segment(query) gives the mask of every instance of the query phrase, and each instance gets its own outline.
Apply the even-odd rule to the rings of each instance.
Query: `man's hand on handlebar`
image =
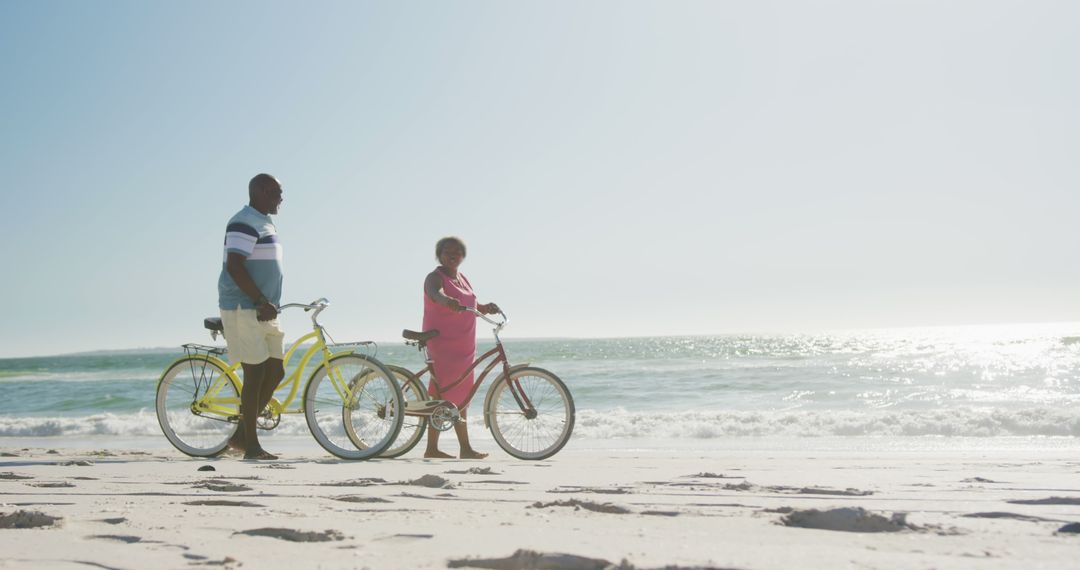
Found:
[[[257,318],[260,321],[270,321],[277,317],[280,311],[276,306],[268,302],[266,302],[256,306]]]

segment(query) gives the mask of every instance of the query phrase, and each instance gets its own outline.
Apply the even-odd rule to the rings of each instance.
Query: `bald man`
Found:
[[[279,180],[268,174],[258,174],[249,181],[249,203],[229,220],[225,234],[223,267],[218,280],[219,304],[230,360],[242,362],[244,384],[241,395],[241,427],[230,441],[230,447],[243,451],[245,459],[270,460],[278,458],[263,449],[259,443],[256,424],[259,413],[267,406],[283,376],[283,331],[277,318],[282,288],[282,251],[276,228],[270,216],[277,213],[283,199],[283,190]]]

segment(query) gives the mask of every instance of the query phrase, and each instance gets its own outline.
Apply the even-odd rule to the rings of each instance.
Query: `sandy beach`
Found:
[[[335,460],[299,444],[280,461],[194,460],[166,448],[109,450],[106,441],[81,442],[79,448],[3,447],[0,462],[0,566],[14,568],[184,568],[188,567],[343,568],[835,568],[1072,568],[1080,541],[1080,464],[1072,438],[980,442],[942,441],[904,445],[891,439],[712,441],[712,448],[638,441],[621,445],[578,440],[549,462],[519,462],[494,449],[486,461],[426,460],[414,454],[401,459],[353,463]]]

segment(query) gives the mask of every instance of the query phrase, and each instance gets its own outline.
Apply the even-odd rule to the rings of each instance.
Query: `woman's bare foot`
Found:
[[[489,455],[486,453],[482,453],[472,449],[467,450],[461,450],[459,457],[462,459],[484,459]]]
[[[425,458],[437,458],[444,459],[453,458],[453,456],[451,455],[436,449],[437,450],[427,450],[424,455]]]
[[[249,451],[245,453],[244,458],[246,460],[275,460],[279,458],[275,455],[271,454],[261,449],[253,451]]]

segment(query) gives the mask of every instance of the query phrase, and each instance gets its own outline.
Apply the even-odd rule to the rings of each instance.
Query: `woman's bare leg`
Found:
[[[426,450],[424,456],[426,458],[453,458],[453,456],[443,452],[438,449],[439,431],[429,425],[428,430],[428,441]]]
[[[481,459],[486,458],[489,454],[479,452],[472,448],[469,438],[464,410],[461,414],[461,421],[455,423],[454,427],[459,443],[460,448],[459,457],[463,459]]]

